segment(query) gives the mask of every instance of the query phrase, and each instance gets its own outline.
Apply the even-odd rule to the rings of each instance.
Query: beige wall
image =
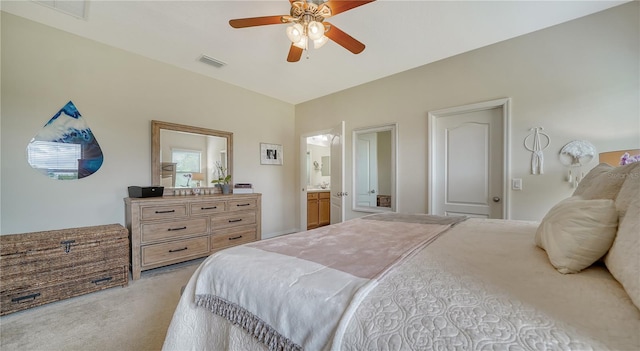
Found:
[[[294,140],[294,109],[292,105],[199,75],[41,25],[3,12],[2,17],[1,118],[1,200],[2,204],[1,233],[6,234],[110,223],[124,223],[124,199],[129,185],[150,185],[150,120],[159,120],[234,132],[234,181],[253,183],[257,192],[263,193],[263,236],[268,237],[296,229],[296,200],[291,189],[297,170],[286,154],[298,147]],[[103,151],[105,159],[101,169],[90,177],[73,181],[56,181],[48,179],[34,171],[26,161],[26,146],[39,129],[69,100],[73,101],[94,133]],[[283,166],[260,166],[259,142],[283,144],[286,160]]]
[[[160,120],[234,132],[235,182],[253,182],[257,191],[263,193],[263,235],[267,237],[293,231],[299,224],[300,135],[329,129],[342,120],[346,120],[346,191],[351,193],[351,131],[356,128],[397,122],[399,135],[398,210],[405,212],[427,212],[427,111],[506,97],[512,97],[512,177],[523,178],[524,190],[512,193],[512,217],[518,219],[540,219],[554,203],[573,192],[563,178],[566,170],[558,162],[557,153],[565,143],[577,139],[588,139],[601,151],[640,147],[639,68],[639,6],[637,1],[601,13],[487,47],[294,106],[255,93],[3,13],[1,20],[1,173],[1,234],[124,222],[124,199],[127,186],[150,184],[150,120]],[[52,181],[32,170],[26,161],[26,145],[50,117],[69,100],[73,100],[95,134],[106,156],[103,166],[94,176],[75,181]],[[543,126],[553,140],[545,153],[545,176],[529,175],[530,154],[521,145],[530,127]],[[260,166],[259,142],[283,144],[284,166]],[[347,218],[358,217],[359,213],[347,212]]]
[[[567,171],[558,161],[558,152],[569,140],[584,139],[591,141],[599,151],[640,147],[639,68],[639,3],[633,2],[606,11],[427,65],[305,103],[296,106],[296,136],[330,128],[342,120],[346,120],[346,192],[351,193],[352,168],[351,131],[356,128],[397,122],[399,134],[398,183],[398,212],[427,212],[427,115],[429,111],[506,97],[512,97],[511,141],[511,177],[523,179],[523,191],[511,192],[511,218],[538,221],[554,203],[571,195],[573,190],[563,179]],[[545,152],[545,175],[530,175],[530,153],[522,146],[530,127],[543,126],[551,138],[551,144]],[[358,217],[363,214],[347,211],[346,218]],[[589,164],[587,170],[598,164],[596,160]]]

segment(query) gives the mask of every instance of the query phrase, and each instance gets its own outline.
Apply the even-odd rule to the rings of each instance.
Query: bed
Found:
[[[375,214],[333,225],[227,249],[213,254],[200,265],[185,288],[166,335],[163,350],[603,350],[639,350],[640,344],[640,163],[616,168],[601,163],[582,180],[572,197],[553,207],[541,222],[388,213]]]

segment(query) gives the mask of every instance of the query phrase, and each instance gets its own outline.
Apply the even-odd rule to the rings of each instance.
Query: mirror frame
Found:
[[[398,126],[396,122],[388,124],[377,126],[353,129],[352,134],[352,188],[353,192],[352,201],[352,211],[359,212],[377,213],[382,212],[397,212],[397,175],[398,171],[397,167],[398,133]],[[391,208],[381,207],[363,207],[357,205],[357,165],[356,161],[357,153],[357,139],[358,135],[386,131],[391,131],[391,137]]]
[[[229,132],[210,129],[161,121],[152,120],[151,131],[152,129],[151,137],[152,144],[151,147],[151,157],[152,185],[161,185],[161,166],[160,153],[161,149],[160,142],[160,131],[165,130],[192,133],[209,136],[213,136],[226,138],[227,142],[227,166],[228,174],[232,176],[230,184],[233,184],[233,133]],[[165,188],[164,191],[176,189],[177,188]]]

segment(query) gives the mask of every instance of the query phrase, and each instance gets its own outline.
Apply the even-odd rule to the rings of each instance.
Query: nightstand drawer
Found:
[[[141,233],[142,231],[141,239],[142,243],[147,243],[162,240],[190,236],[207,233],[207,218],[192,218],[194,219],[156,223],[146,223],[142,224]]]
[[[251,224],[256,224],[256,211],[247,211],[245,212],[238,212],[232,213],[216,216],[211,219],[212,231],[216,231],[220,229],[239,226]]]
[[[185,204],[173,204],[175,205],[154,206],[142,207],[141,212],[141,219],[144,220],[156,219],[169,218],[176,218],[185,217],[187,214],[187,208]]]
[[[212,250],[217,250],[250,242],[255,241],[257,237],[257,231],[255,226],[244,226],[227,230],[223,230],[218,233],[211,236],[211,246]]]
[[[195,238],[181,240],[165,243],[150,245],[142,247],[142,266],[154,265],[161,263],[166,263],[174,261],[183,261],[189,257],[197,257],[205,255],[209,252],[209,236],[203,236]]]

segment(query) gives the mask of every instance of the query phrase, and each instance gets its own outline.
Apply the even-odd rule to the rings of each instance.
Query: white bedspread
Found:
[[[535,246],[533,239],[537,224],[532,222],[470,219],[453,228],[380,279],[370,293],[366,295],[351,318],[342,321],[345,333],[335,349],[344,350],[426,350],[449,349],[472,350],[640,350],[640,314],[622,288],[603,267],[592,267],[578,274],[562,275],[551,266],[544,252]],[[236,326],[194,304],[196,279],[204,265],[194,274],[183,295],[167,334],[164,350],[266,350],[265,346]],[[286,300],[273,302],[286,305]]]

